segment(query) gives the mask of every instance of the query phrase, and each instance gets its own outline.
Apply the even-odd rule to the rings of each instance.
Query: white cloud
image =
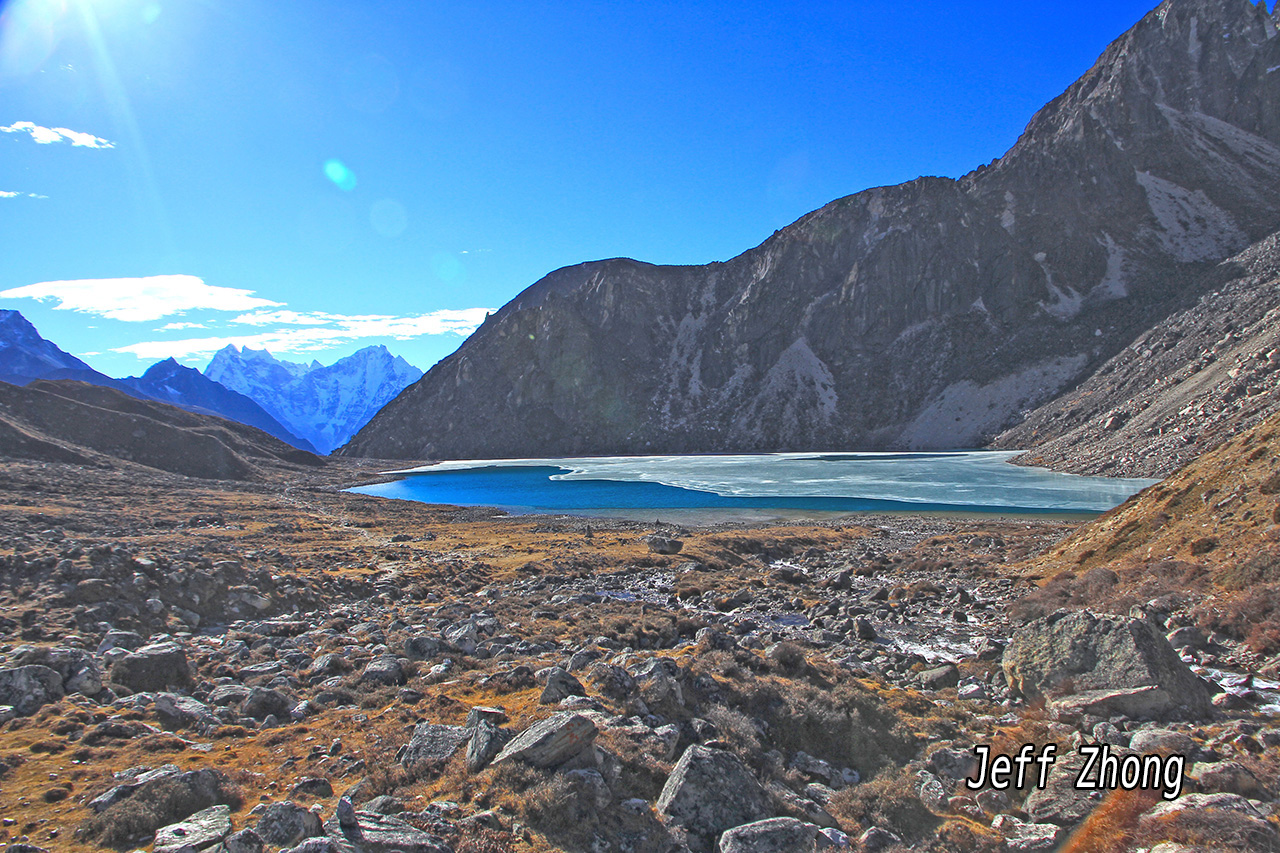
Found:
[[[50,144],[68,141],[75,147],[82,147],[98,149],[107,149],[116,147],[114,143],[91,134],[72,130],[65,128],[49,128],[37,125],[28,121],[20,121],[5,127],[0,127],[0,132],[9,133],[28,133],[37,144]]]
[[[0,198],[15,198],[22,194],[17,192],[0,191]]]
[[[27,193],[12,191],[0,191],[0,198],[16,198],[23,197],[37,199],[47,199],[49,196],[33,193]]]
[[[278,325],[326,325],[343,317],[322,312],[309,312],[303,313],[286,310],[277,311],[257,311],[234,318],[230,323],[255,326]]]
[[[246,311],[258,308],[280,306],[280,303],[253,296],[253,291],[208,285],[197,277],[188,275],[162,275],[152,277],[80,280],[46,282],[0,291],[0,297],[58,301],[57,309],[70,310],[122,321],[143,322],[198,309],[225,311]]]
[[[248,335],[231,335],[169,341],[147,341],[116,348],[114,352],[131,353],[142,359],[208,357],[229,344],[242,348],[266,349],[278,355],[316,352],[361,339],[383,337],[405,340],[428,335],[453,334],[465,337],[475,330],[484,320],[490,309],[473,308],[456,310],[443,310],[416,316],[301,314],[294,312],[259,312],[308,319],[305,324],[297,322],[295,328],[284,328]],[[310,322],[310,318],[325,317],[325,326]],[[286,322],[278,319],[274,323]]]
[[[200,329],[207,328],[206,324],[193,322],[172,322],[161,327],[161,331],[193,329]]]

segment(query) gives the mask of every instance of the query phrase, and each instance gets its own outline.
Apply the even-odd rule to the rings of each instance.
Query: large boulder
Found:
[[[407,769],[420,765],[448,761],[468,740],[472,734],[472,730],[465,727],[436,724],[425,722],[417,724],[409,742],[399,755],[399,760]]]
[[[17,715],[26,716],[34,713],[45,705],[57,700],[64,695],[63,680],[55,670],[42,665],[29,665],[10,669],[0,670],[0,705],[11,705]]]
[[[69,648],[52,648],[26,646],[15,649],[12,658],[16,666],[39,665],[46,666],[56,671],[63,680],[63,687],[66,693],[79,693],[86,696],[94,696],[102,690],[102,672],[93,656],[85,650]]]
[[[789,817],[782,817],[760,821],[729,829],[720,836],[719,853],[809,853],[818,849],[817,842],[821,827]]]
[[[111,667],[108,679],[111,683],[125,688],[133,692],[155,692],[176,689],[186,689],[191,685],[192,679],[185,652],[181,646],[171,641],[146,645],[116,661]]]
[[[216,805],[195,814],[180,822],[163,827],[156,832],[154,843],[154,853],[184,853],[184,851],[200,851],[211,850],[230,834],[232,829],[229,805]]]
[[[274,716],[278,719],[288,719],[293,703],[289,698],[277,690],[261,687],[252,687],[241,705],[241,713],[248,717],[259,720],[263,720],[270,716]]]
[[[598,730],[595,724],[587,717],[569,712],[563,712],[533,725],[509,742],[494,759],[493,764],[519,759],[540,768],[549,768],[561,765],[592,747]]]
[[[453,848],[440,837],[421,831],[400,818],[366,811],[355,811],[348,813],[340,812],[324,824],[325,833],[338,850],[367,853],[453,853]]]
[[[293,846],[308,838],[323,835],[322,823],[316,814],[294,803],[288,801],[271,804],[263,813],[256,827],[256,832],[264,842],[275,847]]]
[[[687,749],[669,776],[657,801],[657,810],[670,824],[683,826],[690,835],[690,847],[697,853],[711,850],[718,836],[726,830],[769,818],[769,798],[764,788],[737,756],[729,752],[693,744]]]
[[[1112,703],[1120,700],[1115,694],[1131,691],[1142,701],[1132,703],[1132,711],[1155,717],[1181,711],[1197,717],[1207,715],[1211,709],[1207,687],[1179,657],[1160,630],[1148,620],[1094,614],[1086,611],[1060,611],[1030,623],[1016,632],[1003,656],[1003,668],[1010,687],[1029,700],[1039,700],[1055,693],[1088,694],[1110,694]]]

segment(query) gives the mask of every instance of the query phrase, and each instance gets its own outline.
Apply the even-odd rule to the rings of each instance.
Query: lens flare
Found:
[[[349,192],[355,189],[357,182],[355,174],[341,161],[337,159],[330,159],[323,165],[323,171],[326,177],[336,186],[345,192]]]

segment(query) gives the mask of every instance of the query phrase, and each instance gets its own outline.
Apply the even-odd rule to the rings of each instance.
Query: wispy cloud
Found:
[[[208,285],[198,277],[187,275],[164,275],[147,277],[44,282],[0,291],[0,298],[32,298],[40,301],[57,300],[56,309],[76,311],[111,319],[134,322],[151,321],[192,310],[247,311],[260,308],[277,307],[283,304],[254,296],[253,291]]]
[[[315,352],[358,340],[378,337],[405,340],[430,335],[453,334],[465,337],[475,330],[484,320],[490,309],[473,308],[456,310],[443,310],[415,316],[368,315],[364,316],[287,312],[262,312],[237,318],[233,321],[253,325],[246,317],[257,320],[268,315],[293,316],[292,328],[283,328],[247,335],[229,335],[166,341],[147,341],[116,348],[114,352],[131,353],[142,359],[208,357],[230,344],[242,348],[266,349],[276,354],[294,354]],[[277,319],[266,322],[273,325],[290,322]],[[323,322],[311,322],[323,318]]]
[[[11,125],[0,128],[0,132],[9,133],[27,133],[37,144],[51,144],[69,141],[73,147],[81,147],[97,149],[107,149],[116,147],[114,143],[89,133],[76,131],[65,128],[50,128],[41,126],[28,121],[19,121]]]
[[[33,193],[28,193],[12,191],[0,191],[0,198],[8,199],[17,198],[47,199],[49,196]]]
[[[193,329],[200,329],[207,328],[206,324],[194,322],[172,322],[160,327],[160,330],[165,331]]]

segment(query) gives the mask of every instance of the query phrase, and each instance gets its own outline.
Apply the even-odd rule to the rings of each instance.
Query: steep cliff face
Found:
[[[1280,43],[1274,16],[1244,0],[1168,0],[1115,42],[1083,78],[1034,117],[1023,136],[1003,158],[957,181],[929,178],[859,193],[815,211],[736,259],[700,267],[658,267],[624,259],[587,263],[551,273],[495,314],[455,353],[385,407],[341,452],[398,458],[902,447],[931,448],[976,446],[1085,377],[1155,322],[1199,298],[1207,269],[1280,227]]]

